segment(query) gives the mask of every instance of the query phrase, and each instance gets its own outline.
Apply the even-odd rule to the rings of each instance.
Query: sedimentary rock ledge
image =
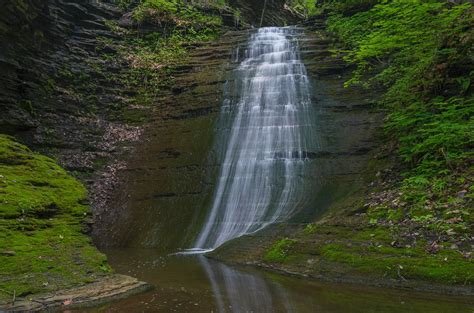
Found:
[[[95,305],[105,302],[115,300],[148,290],[154,287],[144,282],[139,281],[133,277],[116,274],[92,283],[70,289],[59,291],[29,298],[12,299],[10,303],[0,303],[0,310],[4,310],[10,312],[34,312],[62,308],[74,308]]]

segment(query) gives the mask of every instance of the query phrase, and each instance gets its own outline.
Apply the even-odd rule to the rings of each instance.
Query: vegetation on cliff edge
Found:
[[[219,2],[212,2],[205,6],[199,1],[192,4],[181,1],[161,0],[145,0],[141,1],[126,1],[119,3],[124,10],[125,16],[129,18],[128,25],[121,24],[114,20],[108,21],[107,24],[111,30],[124,39],[123,43],[106,38],[100,38],[104,47],[115,52],[103,55],[104,61],[110,63],[127,62],[127,69],[122,71],[117,75],[110,75],[111,81],[117,81],[135,94],[134,99],[135,107],[150,107],[155,103],[157,95],[160,90],[172,88],[174,81],[173,72],[177,66],[186,62],[190,50],[194,47],[210,41],[217,40],[225,28],[220,10],[226,7]],[[145,116],[131,112],[124,112],[124,118],[132,122],[141,122]]]
[[[369,87],[381,86],[387,90],[381,104],[387,108],[388,113],[385,124],[388,136],[397,143],[401,176],[391,188],[397,190],[397,195],[388,195],[385,189],[378,199],[372,198],[369,209],[369,214],[375,222],[387,224],[410,222],[419,226],[436,237],[435,241],[456,240],[458,245],[472,241],[474,185],[473,151],[474,141],[474,100],[471,83],[474,72],[474,61],[472,57],[474,12],[470,3],[452,5],[445,2],[417,0],[382,2],[369,9],[346,17],[343,12],[331,15],[328,22],[330,30],[337,34],[349,49],[344,59],[357,66],[353,79],[347,84],[363,84]]]

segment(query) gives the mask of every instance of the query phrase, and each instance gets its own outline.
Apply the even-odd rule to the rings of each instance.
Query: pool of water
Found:
[[[250,267],[234,267],[196,255],[181,256],[177,255],[169,255],[148,249],[112,249],[104,251],[108,256],[110,263],[118,273],[134,276],[155,286],[153,290],[108,304],[92,308],[77,310],[73,312],[233,312],[252,312],[337,313],[357,312],[364,313],[386,313],[399,312],[422,313],[474,313],[474,300],[463,297],[448,297],[438,295],[350,285],[324,283],[291,277],[263,271]]]

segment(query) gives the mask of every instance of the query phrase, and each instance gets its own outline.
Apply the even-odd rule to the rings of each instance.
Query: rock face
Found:
[[[373,90],[369,91],[354,87],[344,88],[344,83],[350,79],[352,70],[340,57],[336,57],[329,51],[333,40],[328,34],[321,30],[313,28],[306,30],[306,36],[300,42],[302,56],[312,83],[312,102],[318,111],[320,149],[317,154],[313,156],[315,164],[314,169],[314,175],[319,177],[319,187],[316,191],[315,201],[310,211],[317,213],[310,218],[301,220],[310,221],[324,212],[336,202],[362,190],[366,187],[375,173],[371,166],[376,149],[380,144],[376,135],[384,116],[371,105],[377,101],[377,93]],[[312,25],[318,25],[317,21]]]
[[[58,310],[60,308],[64,310],[68,309],[72,309],[84,306],[98,305],[102,303],[123,298],[138,293],[143,292],[153,287],[134,278],[128,276],[115,274],[99,281],[75,288],[35,297],[30,299],[21,299],[6,305],[0,304],[0,309],[10,312],[30,312]]]
[[[124,64],[105,62],[104,56],[114,54],[104,43],[108,40],[120,42],[121,38],[111,32],[106,21],[122,16],[114,7],[94,1],[65,1],[61,0],[39,1],[33,0],[19,1],[7,0],[0,3],[0,133],[11,134],[34,150],[57,158],[62,165],[87,182],[93,171],[97,170],[104,159],[109,159],[116,153],[117,143],[137,138],[139,130],[116,118],[118,109],[128,105],[126,91],[122,84],[113,78],[113,74],[126,68]],[[108,276],[104,274],[104,280],[96,283],[96,294],[86,294],[94,287],[89,285],[74,293],[65,293],[64,297],[79,297],[78,302],[86,302],[94,298],[106,298],[134,290],[139,291],[144,284],[129,277]],[[67,213],[58,218],[54,217],[55,221],[63,219],[71,222],[70,231],[82,235],[85,243],[82,247],[74,246],[76,257],[71,261],[71,255],[64,253],[59,265],[68,266],[68,261],[80,262],[80,257],[88,254],[81,248],[90,248],[99,255],[84,233],[89,232],[90,220],[68,218]],[[6,303],[8,310],[41,310],[52,305],[56,306],[60,300],[51,295],[34,302],[18,299],[13,307]],[[47,181],[40,184],[45,189],[37,188],[36,196],[43,199],[63,197],[59,189],[50,184],[53,179],[39,170],[31,174],[35,179]],[[12,223],[4,223],[8,236],[7,243],[16,248],[22,247],[18,241],[9,242],[12,233],[16,231],[37,241],[42,235],[30,228],[28,232]],[[21,264],[13,264],[13,268],[25,271],[31,282],[31,273],[48,276],[51,272],[33,263],[24,269]],[[79,280],[70,280],[58,275],[56,289],[77,284]],[[47,203],[45,218],[57,211],[58,207]],[[30,290],[46,292],[50,288],[38,289],[34,283],[41,284],[34,278]],[[31,256],[29,251],[15,251],[17,257]],[[60,186],[72,193],[75,189],[63,182]],[[16,297],[33,296],[29,291],[23,294],[17,290]],[[48,164],[43,169],[51,174],[56,169]],[[87,272],[87,281],[91,281],[95,275],[92,270]],[[14,272],[12,281],[24,279],[18,273]],[[87,210],[87,202],[82,197],[80,203]],[[62,209],[74,209],[74,204],[69,204]],[[24,219],[20,221],[31,224],[33,219]],[[34,200],[23,200],[25,207]],[[28,194],[27,188],[22,188],[23,194]],[[68,276],[75,271],[69,267]],[[31,180],[31,188],[37,187]],[[55,246],[57,252],[63,248]],[[73,263],[80,267],[84,263]],[[10,291],[6,290],[2,298]],[[4,308],[2,302],[0,311]]]
[[[155,110],[139,144],[127,160],[127,169],[119,173],[121,185],[112,196],[112,200],[108,208],[97,213],[95,229],[95,238],[99,245],[160,247],[164,249],[175,247],[185,247],[195,235],[212,193],[214,182],[212,178],[217,165],[212,163],[212,146],[214,127],[222,102],[223,86],[229,77],[229,73],[235,65],[232,61],[232,54],[236,46],[246,42],[248,31],[229,31],[217,42],[197,46],[192,49],[187,63],[174,69],[173,73],[174,83],[172,89],[162,91],[156,104],[159,109]]]
[[[91,183],[93,205],[96,209],[95,240],[99,245],[160,247],[166,249],[189,247],[205,217],[212,196],[214,180],[219,165],[214,162],[212,147],[214,128],[222,100],[224,86],[236,64],[232,60],[237,47],[244,45],[251,30],[227,32],[218,42],[191,47],[190,60],[170,71],[173,87],[163,89],[157,94],[145,128],[127,125],[121,112],[129,106],[135,91],[129,90],[114,75],[123,71],[129,65],[119,59],[109,62],[117,53],[108,41],[119,43],[124,39],[109,29],[107,19],[127,24],[127,18],[113,7],[103,3],[59,0],[18,2],[10,0],[2,4],[0,31],[0,74],[0,131],[15,135],[34,148],[57,158],[67,169],[81,172],[85,179],[119,151],[130,151],[125,160],[110,167],[101,184]],[[342,60],[331,57],[327,47],[331,41],[322,33],[309,31],[301,41],[302,55],[313,82],[313,104],[317,107],[320,131],[321,149],[309,155],[315,165],[313,175],[319,179],[310,206],[290,222],[312,221],[336,201],[360,190],[365,181],[365,172],[374,144],[373,135],[380,121],[380,115],[367,109],[372,99],[359,90],[344,90],[341,85],[351,73]],[[255,26],[296,24],[297,16],[287,8],[282,0],[264,1],[232,0],[230,4],[239,9],[243,20]],[[140,142],[127,150],[122,143],[136,140],[140,137]],[[114,184],[117,179],[121,181],[120,187]]]
[[[172,251],[191,247],[209,208],[219,164],[215,162],[212,146],[216,122],[222,101],[224,84],[237,64],[232,62],[232,51],[243,50],[248,36],[248,31],[227,33],[220,42],[194,48],[188,65],[178,68],[175,74],[175,84],[172,91],[162,94],[159,104],[162,108],[152,117],[153,121],[144,132],[143,141],[127,162],[129,167],[119,174],[122,185],[118,188],[108,209],[98,213],[94,236],[100,245],[151,247]],[[309,206],[289,222],[296,223],[312,221],[323,213],[336,202],[361,192],[372,172],[367,170],[376,142],[374,135],[381,121],[381,115],[369,109],[374,97],[359,89],[344,89],[343,84],[350,76],[350,70],[342,59],[332,57],[328,49],[332,41],[322,32],[308,29],[300,41],[302,57],[311,78],[313,93],[312,105],[316,106],[321,149],[311,153],[312,171],[306,175],[315,177]],[[255,244],[241,244],[242,249],[250,250],[257,248]],[[243,251],[233,246],[234,251]]]
[[[280,26],[293,25],[299,22],[301,18],[287,6],[285,4],[285,0],[263,0],[259,1],[239,0],[230,0],[229,5],[239,10],[244,21],[254,27],[267,26]]]
[[[102,43],[107,40],[121,40],[106,27],[106,20],[118,19],[121,15],[115,8],[102,3],[87,0],[77,1],[52,0],[48,1],[13,1],[8,0],[1,3],[0,20],[0,41],[2,46],[0,50],[0,132],[14,135],[35,149],[58,158],[61,164],[70,170],[91,171],[96,160],[112,153],[115,145],[125,133],[129,136],[135,136],[134,129],[113,119],[118,108],[125,106],[127,99],[119,82],[110,80],[111,74],[120,70],[119,66],[113,68],[103,60],[105,54],[114,54]]]
[[[143,123],[129,124],[122,112],[134,106],[131,100],[137,93],[125,86],[120,76],[130,65],[118,57],[114,46],[120,45],[123,38],[111,30],[110,20],[130,26],[130,18],[105,1],[34,0],[20,1],[7,0],[2,2],[0,13],[0,132],[11,134],[35,150],[56,158],[63,167],[78,174],[82,180],[88,183],[93,207],[98,208],[98,234],[115,218],[105,213],[106,207],[113,211],[129,202],[128,196],[142,199],[147,211],[160,206],[160,216],[150,219],[137,218],[135,231],[142,229],[154,229],[153,241],[144,235],[132,241],[156,245],[162,240],[162,227],[174,228],[175,208],[185,208],[186,221],[198,221],[203,213],[195,214],[196,206],[190,204],[196,201],[201,205],[212,187],[211,170],[206,166],[213,135],[213,123],[218,113],[226,71],[234,47],[246,39],[246,32],[230,33],[220,41],[209,46],[194,47],[190,62],[175,69],[171,74],[176,82],[173,88],[164,90],[156,100],[144,140],[130,156],[129,164],[116,162],[105,168],[103,167],[127,149],[127,143],[137,140],[142,132]],[[238,0],[230,4],[240,9],[242,20],[251,25],[290,24],[297,19],[295,15],[285,8],[282,0],[263,2]],[[137,179],[123,175],[124,186],[130,182],[133,189],[141,181],[144,186],[139,190],[119,189],[112,203],[108,202],[109,194],[116,186],[116,175],[119,171],[136,174]],[[106,241],[125,244],[132,239],[118,232],[119,241],[98,239],[102,244]],[[149,225],[154,220],[164,221],[165,216],[171,216],[170,222],[162,223],[159,230]],[[222,11],[224,22],[233,23],[228,11]],[[153,175],[153,186],[145,175]],[[98,171],[105,172],[98,183]],[[172,235],[168,241],[176,240]]]
[[[123,15],[117,8],[102,2],[85,0],[77,1],[58,0],[40,1],[19,1],[8,0],[1,3],[0,18],[0,133],[11,134],[34,150],[55,158],[61,166],[74,173],[88,186],[92,207],[101,207],[106,204],[109,193],[116,185],[115,172],[124,165],[116,160],[127,148],[127,144],[139,138],[143,123],[125,117],[126,112],[137,113],[138,109],[131,109],[136,92],[125,85],[130,68],[129,62],[120,57],[113,47],[122,45],[124,37],[112,31],[111,24]]]

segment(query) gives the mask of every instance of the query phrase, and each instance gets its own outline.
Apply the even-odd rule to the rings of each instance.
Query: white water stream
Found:
[[[234,97],[228,96],[222,107],[220,121],[222,133],[218,135],[218,149],[222,155],[221,166],[211,209],[195,244],[196,250],[212,250],[229,240],[257,231],[272,223],[287,219],[301,208],[303,200],[303,172],[307,163],[307,152],[314,150],[317,140],[310,98],[310,87],[305,68],[300,59],[297,39],[300,32],[296,27],[269,27],[260,29],[250,37],[244,57],[236,71],[235,84],[231,86]]]

